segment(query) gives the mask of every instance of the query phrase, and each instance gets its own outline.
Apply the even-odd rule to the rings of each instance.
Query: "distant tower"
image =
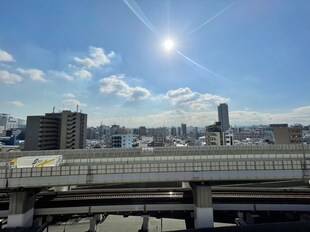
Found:
[[[177,134],[177,128],[175,127],[171,127],[171,134],[172,136],[176,136]]]
[[[187,138],[187,128],[185,123],[181,123],[181,127],[182,133],[183,138]]]
[[[229,122],[229,118],[228,105],[225,103],[221,103],[218,107],[218,120],[221,124],[221,131],[223,132],[227,131],[230,127]]]

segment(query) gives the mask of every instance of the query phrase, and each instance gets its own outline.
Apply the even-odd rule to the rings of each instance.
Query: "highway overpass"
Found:
[[[195,210],[195,224],[197,228],[212,226],[213,222],[213,213],[211,191],[212,183],[219,182],[225,183],[240,182],[274,181],[291,180],[308,180],[310,173],[310,145],[270,145],[268,146],[247,146],[195,147],[138,149],[140,148],[126,149],[75,150],[16,152],[1,153],[0,166],[0,189],[12,189],[9,216],[9,223],[11,215],[12,220],[19,221],[19,225],[25,224],[34,213],[33,209],[36,193],[32,190],[58,186],[72,186],[112,184],[141,183],[186,182],[190,182],[193,190]],[[18,168],[10,169],[8,163],[12,158],[31,155],[52,155],[61,153],[64,158],[63,166],[55,167],[31,168]],[[19,208],[28,197],[32,198],[32,203]],[[22,191],[19,189],[27,189]]]

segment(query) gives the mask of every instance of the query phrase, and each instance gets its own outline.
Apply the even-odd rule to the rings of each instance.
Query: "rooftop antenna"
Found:
[[[53,108],[53,113],[55,113],[55,105]]]
[[[76,111],[77,113],[78,111],[78,106],[77,104]]]

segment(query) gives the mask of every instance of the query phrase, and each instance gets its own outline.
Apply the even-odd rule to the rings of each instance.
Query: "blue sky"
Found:
[[[112,0],[73,1],[39,0],[20,1],[14,0],[2,0],[0,4],[0,112],[23,118],[29,115],[41,115],[52,110],[55,105],[56,111],[64,109],[76,110],[76,104],[84,112],[88,114],[88,125],[111,124],[115,123],[131,127],[143,125],[148,126],[167,126],[178,125],[182,122],[196,126],[204,126],[212,124],[217,120],[217,105],[225,101],[229,105],[231,125],[244,125],[278,123],[297,123],[310,124],[310,2],[306,0],[293,1],[287,0],[262,0],[256,1],[238,0],[234,1],[228,0],[211,1],[203,0],[154,1]],[[174,48],[168,52],[162,44],[168,37],[175,42]]]

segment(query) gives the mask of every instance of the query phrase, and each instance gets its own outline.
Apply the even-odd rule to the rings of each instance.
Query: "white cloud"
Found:
[[[103,119],[102,118],[97,122],[93,122],[93,126],[98,125],[103,120],[103,123],[108,125],[112,123],[123,125],[127,127],[135,127],[143,125],[149,127],[157,127],[168,126],[166,127],[175,126],[180,126],[182,122],[188,125],[199,126],[204,126],[212,124],[217,118],[217,111],[207,112],[191,112],[185,111],[181,109],[176,109],[174,110],[164,111],[159,113],[146,115],[142,116],[134,116],[114,117]]]
[[[81,103],[79,100],[75,99],[71,98],[73,99],[66,99],[62,101],[62,102],[64,106],[65,107],[69,107],[69,108],[73,107],[74,108],[78,105],[80,107],[84,107],[88,106],[84,103]]]
[[[43,77],[45,76],[44,72],[38,69],[28,69],[28,70],[20,68],[17,68],[17,70],[18,72],[27,76],[31,79],[35,81],[47,82],[45,81],[47,80]]]
[[[210,106],[221,103],[230,101],[229,100],[229,98],[225,98],[217,95],[214,95],[207,93],[202,94],[197,92],[193,92],[190,88],[186,87],[168,91],[164,97],[170,101],[172,105],[183,108],[187,108],[191,110],[195,110],[200,111],[210,109]]]
[[[0,49],[0,62],[11,62],[15,61],[12,55],[5,51]]]
[[[5,103],[9,104],[13,106],[20,107],[24,107],[24,104],[22,102],[18,101],[9,101]]]
[[[80,70],[74,73],[75,76],[82,79],[89,80],[92,78],[92,74],[88,71],[83,69],[81,70]]]
[[[69,81],[73,81],[74,79],[74,78],[65,72],[61,71],[50,71],[48,72],[55,76]]]
[[[127,101],[142,100],[148,98],[150,95],[150,91],[145,88],[139,86],[133,87],[130,86],[124,81],[122,76],[112,75],[112,76],[104,78],[100,80],[100,92],[105,93],[111,94],[115,94],[119,96],[125,97]]]
[[[111,58],[115,57],[115,54],[112,50],[109,54],[105,54],[103,48],[96,47],[90,46],[89,49],[89,56],[84,58],[74,57],[74,61],[78,64],[82,66],[84,68],[90,69],[93,68],[97,68],[104,65],[108,64],[111,62]]]
[[[284,123],[293,124],[298,123],[309,124],[310,112],[310,106],[306,106],[304,107],[296,108],[286,112],[276,113],[268,113],[253,111],[233,111],[229,113],[230,119],[230,121],[237,125],[242,125],[263,124]]]
[[[15,74],[9,73],[9,72],[4,70],[0,70],[0,81],[6,84],[16,84],[16,83],[21,81],[22,79],[21,77]]]
[[[62,95],[65,97],[68,98],[75,98],[75,96],[71,93],[66,93]]]

